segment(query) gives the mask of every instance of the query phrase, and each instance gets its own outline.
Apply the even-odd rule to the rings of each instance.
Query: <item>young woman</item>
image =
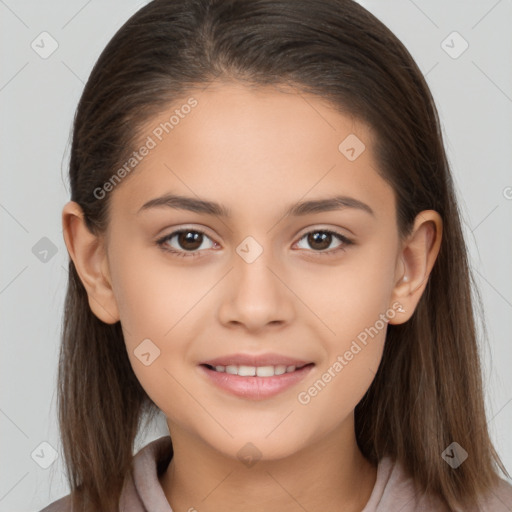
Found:
[[[314,511],[512,511],[512,488],[498,473],[509,476],[490,442],[486,421],[466,248],[436,108],[424,78],[407,50],[387,28],[361,6],[349,0],[156,0],[143,7],[116,33],[99,58],[86,85],[76,113],[70,165],[71,200],[63,209],[64,235],[70,258],[59,380],[59,418],[71,492],[44,511]],[[133,456],[134,437],[159,410],[165,415],[170,435],[157,439]]]

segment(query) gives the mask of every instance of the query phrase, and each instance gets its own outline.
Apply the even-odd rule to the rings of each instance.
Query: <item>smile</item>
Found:
[[[297,385],[308,375],[316,364],[284,358],[267,357],[260,357],[259,361],[242,356],[240,357],[232,357],[205,362],[197,366],[206,382],[224,393],[244,399],[257,400],[269,399],[286,391]]]
[[[220,365],[214,366],[206,365],[209,369],[220,373],[224,373],[246,377],[250,377],[254,376],[261,377],[271,377],[293,372],[298,368],[293,365],[288,366],[284,365],[253,366],[239,365],[230,365],[226,366]]]

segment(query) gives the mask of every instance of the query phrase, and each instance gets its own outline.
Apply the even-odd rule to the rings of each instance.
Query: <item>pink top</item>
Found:
[[[168,465],[171,454],[171,436],[163,436],[149,443],[134,456],[133,465],[133,474],[128,476],[125,482],[120,499],[120,512],[172,512],[158,478]],[[361,512],[388,512],[392,511],[409,512],[449,512],[447,508],[442,506],[439,502],[426,495],[418,495],[415,491],[412,479],[404,473],[402,466],[386,457],[378,463],[376,482],[368,502]],[[482,500],[479,512],[512,512],[512,485],[502,479],[499,487]],[[69,499],[70,494],[49,505],[39,512],[71,512]],[[464,512],[473,512],[472,509]],[[474,512],[478,510],[475,506]]]

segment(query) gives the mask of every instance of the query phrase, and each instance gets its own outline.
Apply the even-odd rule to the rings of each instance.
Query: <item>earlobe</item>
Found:
[[[411,232],[401,249],[396,269],[396,283],[393,291],[391,303],[399,303],[403,312],[395,316],[389,323],[394,324],[400,324],[406,322],[412,315],[426,287],[430,274],[438,255],[442,238],[442,217],[434,210],[424,210],[417,215]]]
[[[87,292],[90,307],[95,316],[104,322],[110,324],[116,323],[120,318],[111,283],[103,238],[91,232],[85,222],[83,211],[78,203],[70,201],[63,208],[62,215],[63,235],[69,255],[73,261],[78,274]]]

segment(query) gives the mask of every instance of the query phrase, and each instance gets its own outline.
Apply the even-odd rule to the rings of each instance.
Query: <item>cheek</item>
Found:
[[[136,249],[114,252],[112,259],[116,264],[112,272],[112,280],[115,298],[118,306],[122,325],[127,334],[126,339],[131,345],[145,338],[153,338],[163,343],[172,333],[173,327],[186,318],[189,311],[193,314],[193,310],[200,300],[204,292],[198,285],[201,281],[201,276],[196,273],[192,274],[176,266],[172,266],[166,262],[165,255],[159,254],[157,249]]]
[[[198,315],[205,315],[201,298],[209,288],[207,276],[203,276],[201,272],[192,274],[176,267],[172,268],[165,263],[165,259],[145,251],[125,250],[112,254],[112,261],[117,262],[111,273],[113,289],[120,314],[121,323],[127,352],[134,372],[141,385],[159,408],[167,413],[169,397],[173,397],[172,401],[173,407],[190,407],[190,399],[180,383],[183,379],[180,375],[184,361],[191,360],[190,351],[191,347],[190,340],[197,325]],[[201,282],[207,283],[202,287],[198,287]]]
[[[297,401],[306,419],[317,432],[327,432],[349,416],[371,385],[379,366],[384,348],[388,322],[395,312],[388,305],[386,293],[375,293],[375,283],[370,280],[366,283],[363,281],[348,298],[340,299],[336,312],[326,320],[335,333],[324,337],[324,345],[326,356],[318,366],[314,374],[306,381],[297,394]]]
[[[302,387],[297,397],[298,401],[311,415],[312,421],[317,417],[325,417],[325,411],[330,410],[329,417],[334,422],[350,413],[355,407],[371,384],[377,371],[383,352],[388,322],[396,313],[390,306],[390,299],[393,288],[395,255],[392,247],[388,246],[387,251],[375,246],[359,252],[357,258],[351,259],[331,273],[326,281],[328,292],[310,294],[311,304],[318,312],[322,311],[321,320],[331,329],[323,337],[326,356],[315,373]]]
[[[308,272],[301,269],[292,279],[294,291],[304,300],[320,321],[319,326],[324,337],[338,349],[342,349],[347,340],[357,336],[359,332],[373,325],[389,307],[394,285],[395,251],[393,245],[375,242],[347,253],[339,265],[322,268],[320,265]]]

